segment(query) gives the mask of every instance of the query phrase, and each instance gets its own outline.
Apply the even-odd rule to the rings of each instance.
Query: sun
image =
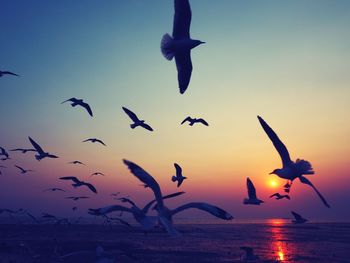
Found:
[[[269,183],[270,187],[275,188],[279,185],[278,184],[275,180],[270,180]]]

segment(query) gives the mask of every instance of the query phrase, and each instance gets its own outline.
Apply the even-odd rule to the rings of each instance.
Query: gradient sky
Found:
[[[134,161],[154,176],[160,184],[164,193],[177,191],[176,185],[169,180],[174,173],[173,162],[179,162],[187,179],[179,190],[187,191],[184,196],[167,203],[171,207],[189,201],[206,201],[218,205],[232,213],[235,218],[287,217],[292,209],[312,220],[350,220],[350,211],[346,208],[350,199],[349,183],[350,147],[350,73],[350,2],[345,0],[329,1],[271,1],[192,0],[191,37],[207,42],[193,50],[192,57],[194,68],[190,85],[184,96],[178,93],[175,63],[164,60],[160,51],[160,39],[165,32],[172,33],[173,5],[171,0],[67,1],[1,1],[0,16],[1,31],[0,44],[0,70],[10,70],[20,74],[20,78],[7,76],[0,79],[0,146],[7,148],[29,147],[28,135],[39,142],[47,151],[59,155],[61,159],[36,161],[32,154],[12,153],[12,160],[0,163],[7,166],[0,178],[0,207],[16,208],[23,207],[37,214],[44,212],[68,216],[73,215],[70,208],[78,204],[81,215],[89,208],[113,204],[109,193],[119,191],[141,204],[152,197],[152,192],[143,189],[122,163],[123,158]],[[269,200],[268,196],[282,188],[284,181],[268,173],[281,166],[279,156],[258,122],[256,115],[261,115],[277,133],[289,149],[292,159],[303,158],[312,163],[317,174],[308,176],[330,202],[332,209],[325,208],[312,189],[296,180],[292,190],[292,200],[280,201]],[[259,207],[243,206],[242,201],[246,194],[245,181],[249,176],[256,186],[258,194],[266,203]],[[68,182],[59,181],[58,176],[73,176],[92,182],[101,193],[95,196],[84,189],[73,189]],[[130,121],[122,110],[122,106],[130,108],[155,129],[153,134],[141,129],[130,130]],[[82,98],[91,105],[95,115],[92,119],[81,109],[59,104],[70,97]],[[180,122],[188,115],[205,118],[211,126],[181,126]],[[90,195],[91,199],[74,203],[62,197],[71,195]],[[108,147],[81,142],[88,137],[96,137],[104,140]],[[14,164],[38,171],[34,174],[25,176],[18,174]],[[61,187],[71,192],[65,194],[42,192],[47,187]],[[109,176],[101,178],[89,178],[89,174],[99,170]],[[74,159],[87,163],[84,167],[66,164]],[[190,212],[182,215],[209,217],[201,212]],[[277,189],[269,186],[273,178],[278,184]]]

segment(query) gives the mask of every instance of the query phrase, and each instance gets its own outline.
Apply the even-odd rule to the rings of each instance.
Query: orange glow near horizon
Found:
[[[280,185],[276,182],[278,181],[272,180],[270,180],[269,183],[268,183],[271,188],[275,188],[279,186]]]

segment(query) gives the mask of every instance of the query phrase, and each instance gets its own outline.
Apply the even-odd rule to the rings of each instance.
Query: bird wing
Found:
[[[188,117],[184,119],[181,123],[181,125],[185,123],[187,121],[191,121],[192,119],[189,115]]]
[[[248,177],[247,180],[247,186],[249,199],[255,199],[257,198],[256,194],[256,190],[252,182]]]
[[[118,198],[119,201],[120,199],[120,201],[125,203],[125,202],[129,203],[133,206],[137,206],[136,205],[131,199],[124,197],[120,198]]]
[[[2,71],[2,74],[7,74],[9,75],[20,76],[12,72],[8,71]]]
[[[208,121],[207,123],[204,119],[200,118],[196,120],[198,121],[196,122],[199,122],[205,125],[205,126],[209,126]]]
[[[310,180],[309,180],[305,177],[304,176],[300,176],[299,179],[302,183],[307,184],[312,187],[315,191],[326,207],[330,208],[330,206],[327,202],[326,200],[313,184],[312,184]]]
[[[89,209],[89,211],[88,213],[92,215],[102,215],[110,213],[116,211],[121,211],[128,212],[132,213],[132,210],[129,208],[122,206],[118,205],[114,205],[112,206],[108,206],[96,209]]]
[[[80,183],[81,182],[78,178],[74,177],[68,177],[70,176],[66,177],[61,177],[58,179],[65,180],[71,180],[76,183]]]
[[[294,219],[298,221],[300,220],[303,220],[302,216],[297,213],[293,211],[291,211],[292,215],[296,218]]]
[[[68,99],[60,103],[62,104],[69,101],[74,102],[78,101],[77,100],[77,99],[73,97],[73,98]]]
[[[88,103],[83,102],[83,103],[80,104],[81,106],[85,108],[91,117],[93,117],[93,113],[91,108]]]
[[[106,145],[102,140],[96,139],[96,142],[98,142],[103,145],[106,146]]]
[[[129,116],[129,118],[135,122],[138,122],[139,120],[139,119],[135,113],[128,109],[124,107],[121,108],[125,111],[124,112]]]
[[[30,142],[31,142],[32,145],[39,154],[39,155],[44,153],[43,149],[41,148],[39,144],[38,144],[30,137],[28,137]]]
[[[191,54],[190,50],[186,50],[186,51],[176,53],[175,58],[178,74],[178,82],[181,95],[185,92],[189,84],[191,76],[192,70]]]
[[[146,214],[147,214],[147,213],[150,208],[156,201],[155,199],[151,201],[147,204],[146,204],[142,210],[143,213]],[[164,200],[165,199],[176,197],[185,193],[186,192],[180,191],[182,192],[178,192],[164,196],[163,197],[162,199]]]
[[[96,189],[92,184],[88,183],[85,183],[84,181],[84,185],[85,185],[93,192],[97,194],[97,190]]]
[[[16,167],[22,171],[22,172],[26,172],[25,171],[22,167],[15,165],[15,167]]]
[[[145,123],[141,123],[140,126],[146,129],[146,130],[153,131],[153,128],[149,125]]]
[[[174,166],[176,170],[176,176],[178,177],[182,177],[182,168],[176,163],[174,163]]]
[[[174,7],[175,11],[173,25],[173,36],[175,39],[188,38],[190,37],[190,32],[191,14],[191,10],[190,5],[188,0],[174,0]]]
[[[275,193],[273,194],[268,198],[271,198],[275,196],[278,197],[280,197],[280,194],[279,193]]]
[[[258,117],[259,121],[264,130],[272,142],[279,154],[282,160],[283,167],[285,167],[289,165],[292,161],[291,161],[289,153],[286,147],[282,142],[277,135],[265,121],[259,116]]]
[[[216,206],[206,203],[197,202],[193,202],[181,206],[171,211],[171,215],[173,215],[187,209],[195,208],[200,210],[205,211],[215,216],[216,217],[226,220],[232,220],[233,218],[233,216],[224,210]]]

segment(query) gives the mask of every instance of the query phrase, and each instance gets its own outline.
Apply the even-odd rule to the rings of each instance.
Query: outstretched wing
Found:
[[[188,117],[184,119],[181,123],[181,125],[185,123],[187,121],[191,121],[192,119],[189,115]]]
[[[139,120],[136,114],[130,110],[124,107],[121,108],[124,110],[124,111],[129,117],[132,121],[136,122],[140,121]]]
[[[226,220],[232,220],[233,218],[233,216],[224,210],[218,207],[207,203],[193,202],[194,203],[189,203],[181,206],[171,211],[171,215],[173,215],[187,209],[195,208],[209,213],[215,216],[216,217]]]
[[[88,103],[83,102],[82,104],[81,102],[81,106],[85,108],[91,117],[93,117],[93,113],[91,108]]]
[[[58,179],[65,180],[71,180],[76,183],[80,183],[80,180],[78,178],[74,177],[61,177]]]
[[[274,196],[279,197],[281,196],[279,193],[275,193],[270,196],[269,197],[269,198],[276,197]]]
[[[208,121],[207,123],[204,119],[200,118],[198,119],[197,120],[197,121],[205,125],[205,126],[209,126]]]
[[[141,123],[140,126],[146,129],[146,130],[153,131],[153,128],[149,125],[145,123]]]
[[[8,71],[3,71],[0,73],[5,74],[12,75],[16,76],[20,76],[12,72]]]
[[[39,155],[44,153],[43,149],[41,148],[39,144],[38,144],[30,137],[28,137],[30,142],[31,142],[32,145],[39,154]]]
[[[88,183],[84,183],[91,191],[97,194],[97,190],[96,189],[92,184]]]
[[[297,222],[298,221],[303,220],[302,216],[297,213],[293,211],[291,211],[291,212]]]
[[[174,0],[174,7],[175,11],[173,25],[173,36],[175,39],[188,38],[190,37],[190,32],[191,14],[191,10],[190,5],[188,0]]]
[[[247,186],[249,199],[255,199],[257,198],[256,194],[256,190],[252,182],[248,177],[247,180]]]
[[[120,211],[132,213],[132,210],[129,208],[122,206],[118,205],[114,205],[112,206],[108,206],[100,208],[94,209],[89,209],[89,211],[88,213],[92,215],[102,215],[110,213],[116,211]]]
[[[102,140],[96,139],[96,142],[98,142],[103,145],[106,146],[106,145]]]
[[[178,74],[178,82],[181,95],[185,92],[189,84],[192,72],[192,68],[191,55],[190,49],[185,51],[176,53],[175,58]]]
[[[330,208],[330,206],[327,202],[326,200],[313,184],[312,184],[310,180],[309,180],[305,177],[304,176],[300,176],[299,179],[302,183],[307,184],[312,187],[315,191],[326,207]]]
[[[147,214],[147,213],[152,205],[157,201],[155,199],[151,201],[147,204],[145,206],[142,210],[143,213],[146,214]],[[164,196],[163,195],[163,200],[166,199],[176,197],[185,193],[186,192],[180,191],[182,192],[178,192]]]
[[[22,172],[26,172],[25,171],[22,167],[15,165],[15,167],[16,167],[22,171]]]
[[[259,121],[264,130],[272,142],[279,154],[282,160],[283,167],[285,167],[289,165],[292,161],[291,161],[289,153],[286,147],[279,138],[276,134],[266,122],[259,116],[258,117]]]
[[[176,170],[176,176],[178,177],[182,177],[182,168],[176,163],[174,163],[174,166]]]
[[[68,99],[60,103],[62,104],[69,101],[72,102],[77,102],[77,100],[75,97]]]

